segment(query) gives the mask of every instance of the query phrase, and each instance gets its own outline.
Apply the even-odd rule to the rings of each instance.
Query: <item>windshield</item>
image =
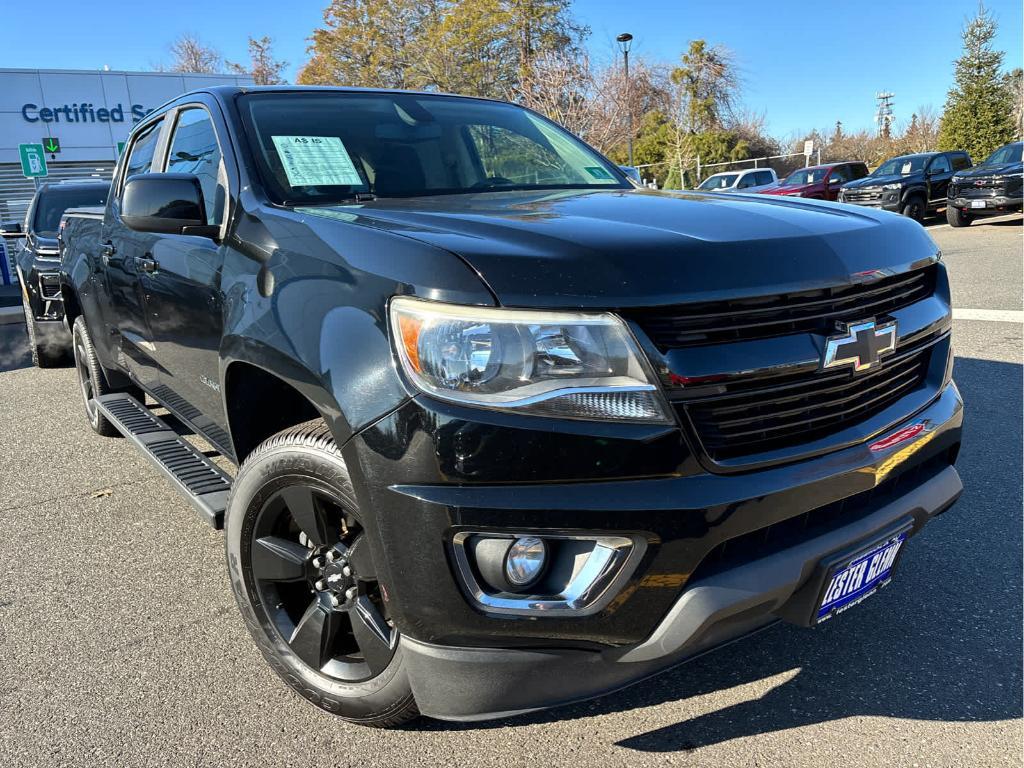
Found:
[[[870,175],[877,176],[906,175],[923,170],[929,158],[926,154],[893,158],[885,162]]]
[[[739,174],[722,174],[710,177],[700,184],[698,189],[705,190],[712,190],[728,188],[734,184]]]
[[[298,205],[350,201],[358,195],[408,197],[486,191],[543,189],[631,188],[617,169],[579,140],[545,119],[512,104],[463,98],[397,93],[297,93],[248,94],[240,97],[240,110],[254,148],[259,172],[271,197],[281,204]]]
[[[824,178],[828,170],[827,168],[816,168],[812,169],[801,169],[792,173],[782,182],[782,186],[799,186],[820,183]]]
[[[994,152],[984,161],[983,165],[1001,165],[1013,163],[1020,163],[1022,160],[1022,149],[1024,145],[1019,144],[1012,144],[1002,147]]]
[[[70,185],[65,189],[50,188],[41,193],[36,206],[32,229],[36,235],[48,238],[56,238],[60,220],[65,210],[72,208],[105,206],[108,187],[85,186],[76,188]]]

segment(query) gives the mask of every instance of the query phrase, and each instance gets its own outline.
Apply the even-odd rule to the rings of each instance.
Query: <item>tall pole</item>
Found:
[[[629,73],[629,51],[633,37],[630,33],[621,33],[616,39],[622,49],[624,58],[624,73],[626,84],[627,113],[628,127],[628,165],[632,167],[634,165],[633,142],[633,124],[631,84]]]

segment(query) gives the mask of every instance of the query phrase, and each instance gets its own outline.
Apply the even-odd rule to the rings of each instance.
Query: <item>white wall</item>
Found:
[[[192,74],[14,69],[0,69],[0,163],[19,163],[18,143],[41,143],[45,137],[58,137],[62,146],[56,161],[115,160],[117,142],[124,141],[137,119],[139,111],[148,111],[185,92],[214,85],[242,85],[253,84],[249,76]],[[46,123],[39,110],[91,103],[94,113],[68,122],[68,116],[63,113]],[[101,121],[98,109],[116,109],[119,105],[123,121]]]

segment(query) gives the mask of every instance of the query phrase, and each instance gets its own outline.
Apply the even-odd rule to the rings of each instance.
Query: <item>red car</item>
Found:
[[[843,183],[868,176],[867,164],[859,161],[851,162],[841,162],[800,168],[789,175],[777,186],[764,191],[760,194],[794,196],[830,200],[836,200],[839,190]]]

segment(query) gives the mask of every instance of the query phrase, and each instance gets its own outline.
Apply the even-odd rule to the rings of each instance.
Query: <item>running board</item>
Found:
[[[101,413],[155,465],[214,529],[223,528],[224,514],[231,478],[198,450],[135,398],[124,392],[99,396],[96,401]]]

